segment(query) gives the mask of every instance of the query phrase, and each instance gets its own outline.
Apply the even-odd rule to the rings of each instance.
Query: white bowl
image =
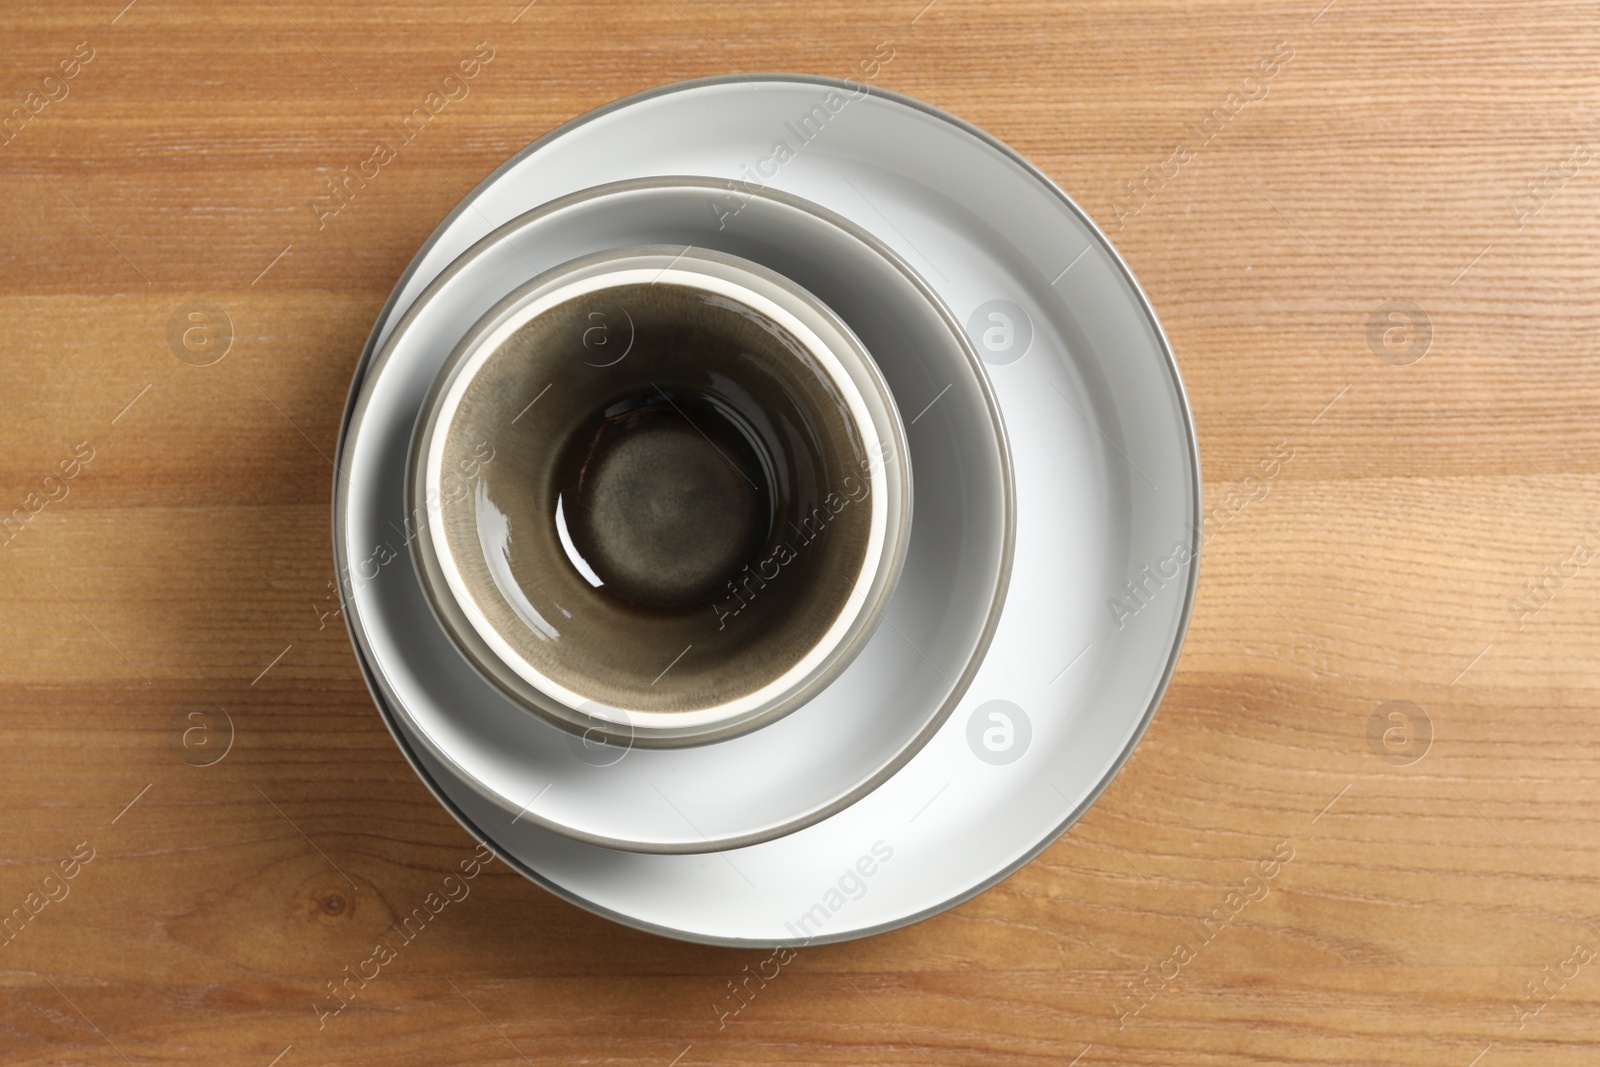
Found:
[[[959,703],[989,646],[1009,582],[1014,518],[1009,445],[982,366],[960,325],[915,270],[862,228],[799,198],[718,179],[667,177],[589,189],[526,212],[482,239],[437,276],[387,334],[356,398],[342,455],[337,540],[349,622],[381,695],[410,740],[508,818],[584,842],[637,852],[694,853],[748,845],[794,833],[854,804],[912,758]],[[644,243],[705,246],[767,266],[811,291],[845,321],[872,353],[906,419],[916,504],[904,569],[883,624],[837,680],[795,711],[759,729],[691,748],[657,749],[589,743],[527,712],[472,666],[431,613],[420,579],[411,566],[386,566],[373,575],[345,569],[406,522],[403,494],[410,431],[446,358],[472,326],[520,283],[578,255]],[[721,228],[708,203],[739,197],[737,224]]]

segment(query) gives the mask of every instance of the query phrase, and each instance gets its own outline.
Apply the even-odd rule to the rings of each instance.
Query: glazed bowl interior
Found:
[[[844,669],[876,628],[901,568],[909,530],[911,481],[902,428],[892,397],[862,343],[824,304],[787,279],[738,257],[682,246],[621,249],[564,264],[521,286],[468,333],[446,367],[419,427],[411,483],[427,522],[420,547],[435,608],[472,659],[515,698],[564,726],[663,743],[691,743],[754,727],[799,705]]]

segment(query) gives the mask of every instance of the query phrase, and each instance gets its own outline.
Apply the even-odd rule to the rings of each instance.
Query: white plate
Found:
[[[393,531],[421,525],[394,490],[405,483],[410,429],[455,343],[511,290],[550,267],[598,250],[643,244],[710,247],[749,259],[791,278],[831,306],[873,354],[907,419],[915,512],[903,573],[882,625],[835,682],[780,721],[709,744],[673,749],[598,750],[522,708],[470,667],[430,612],[417,574],[406,559],[346,584],[347,617],[377,677],[387,706],[434,757],[506,814],[594,843],[642,851],[703,852],[777,837],[844,808],[899,768],[949,715],[969,684],[997,624],[1011,558],[1007,522],[1012,509],[1004,431],[976,356],[955,322],[910,269],[849,222],[821,217],[791,197],[747,194],[737,222],[719,231],[705,204],[727,189],[676,178],[670,184],[631,181],[564,198],[521,216],[465,252],[413,302],[377,354],[340,447],[343,478],[336,505],[346,559],[360,560],[364,546],[394,541]]]
[[[1006,876],[1051,843],[1103,789],[1143,732],[1171,675],[1193,600],[1200,510],[1198,460],[1188,408],[1173,359],[1149,305],[1108,241],[1056,186],[1004,145],[941,111],[896,95],[800,75],[719,78],[668,87],[612,104],[553,132],[500,168],[447,218],[398,284],[368,350],[449,262],[490,230],[534,206],[592,185],[652,175],[697,174],[762,181],[837,211],[871,231],[919,270],[979,342],[1010,435],[1017,501],[1014,575],[992,646],[956,711],[919,753],[883,785],[835,815],[785,837],[716,855],[666,855],[620,852],[563,838],[504,813],[438,764],[386,707],[386,720],[427,782],[461,820],[530,877],[577,904],[635,926],[706,943],[767,944],[846,939],[900,926],[957,904]]]

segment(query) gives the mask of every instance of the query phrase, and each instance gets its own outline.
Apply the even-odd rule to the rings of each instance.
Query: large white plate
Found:
[[[954,714],[914,758],[875,791],[819,823],[772,841],[715,854],[665,855],[621,852],[566,839],[504,813],[447,772],[385,707],[386,721],[424,779],[461,821],[530,877],[575,903],[634,926],[697,941],[742,945],[840,940],[900,926],[958,903],[1004,877],[1052,842],[1098,796],[1145,729],[1171,674],[1188,619],[1197,573],[1200,479],[1192,425],[1175,363],[1147,301],[1104,235],[1045,176],[996,140],[936,109],[897,95],[804,76],[768,75],[687,82],[620,101],[556,130],[504,165],[451,213],[399,282],[369,344],[368,355],[426,285],[475,240],[530,208],[591,185],[653,175],[699,174],[764,182],[822,205],[867,228],[916,267],[974,335],[1002,410],[1012,449],[1017,515],[1013,579],[991,649]]]

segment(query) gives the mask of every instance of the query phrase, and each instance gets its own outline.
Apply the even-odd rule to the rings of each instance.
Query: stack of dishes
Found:
[[[854,83],[782,74],[689,82],[622,100],[555,130],[493,173],[441,224],[396,286],[357,370],[339,446],[334,543],[350,632],[376,701],[402,750],[443,804],[515,869],[574,903],[633,926],[699,942],[774,945],[842,940],[896,927],[953,906],[1006,876],[1054,840],[1103,789],[1147,726],[1177,657],[1195,588],[1200,507],[1196,446],[1180,379],[1153,312],[1109,242],[1048,179],[996,140],[927,105]]]

